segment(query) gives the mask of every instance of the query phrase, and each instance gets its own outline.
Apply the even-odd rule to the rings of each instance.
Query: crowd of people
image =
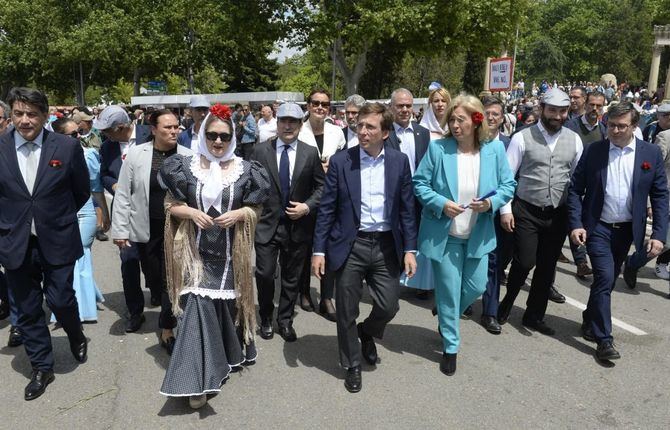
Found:
[[[472,316],[472,303],[482,296],[481,324],[488,333],[500,335],[521,289],[534,268],[522,324],[530,330],[552,337],[556,331],[544,321],[549,301],[564,302],[565,298],[553,285],[564,242],[568,237],[578,278],[593,279],[581,328],[584,339],[595,342],[595,356],[603,361],[621,358],[612,338],[610,295],[622,267],[626,286],[635,288],[637,270],[657,255],[656,275],[667,280],[670,251],[664,249],[668,229],[670,157],[670,102],[653,107],[653,120],[642,123],[640,103],[609,96],[595,87],[549,85],[527,100],[514,96],[514,104],[488,94],[452,96],[441,84],[433,83],[422,116],[416,114],[413,93],[401,87],[392,92],[388,104],[367,101],[360,95],[349,96],[337,118],[332,118],[331,94],[319,88],[309,94],[305,109],[291,102],[262,105],[257,117],[248,105],[211,105],[206,96],[192,96],[186,117],[168,108],[129,113],[121,105],[54,113],[42,91],[15,87],[0,108],[0,265],[0,318],[11,318],[9,346],[24,345],[34,371],[23,395],[27,401],[41,396],[54,378],[51,340],[42,304],[45,298],[54,322],[64,327],[75,361],[86,362],[88,343],[80,324],[97,320],[97,304],[105,299],[95,284],[91,245],[108,231],[119,250],[123,292],[128,313],[124,331],[137,332],[145,322],[141,276],[150,292],[150,306],[160,306],[159,343],[171,357],[160,394],[187,398],[192,408],[201,408],[231,374],[257,361],[256,334],[266,341],[276,333],[287,343],[299,338],[293,325],[295,305],[336,323],[339,356],[348,392],[362,390],[362,366],[380,363],[375,343],[399,310],[400,288],[414,288],[417,299],[433,300],[444,351],[439,370],[453,376],[461,343],[460,318]],[[373,302],[370,314],[359,322],[359,306],[366,285]],[[318,306],[314,304],[310,288],[312,274],[321,282]],[[646,238],[647,219],[651,220],[651,236]],[[104,191],[113,198],[109,209]]]

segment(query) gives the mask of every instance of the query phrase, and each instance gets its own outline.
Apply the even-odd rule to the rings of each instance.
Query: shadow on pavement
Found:
[[[200,419],[204,419],[217,414],[216,412],[209,403],[199,409],[195,410],[190,407],[188,401],[188,396],[183,397],[168,397],[165,403],[157,415],[161,417],[170,416],[178,416],[183,415],[198,414]]]
[[[315,368],[333,376],[339,379],[343,379],[344,375],[339,365],[339,357],[337,340],[337,336],[311,335],[299,336],[296,342],[288,343],[284,341],[283,350],[284,356],[286,363],[289,367],[297,367],[301,366]]]

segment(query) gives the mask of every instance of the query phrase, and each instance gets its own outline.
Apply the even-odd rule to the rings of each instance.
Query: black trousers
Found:
[[[287,326],[292,322],[294,306],[298,295],[300,282],[306,260],[311,249],[309,242],[295,242],[291,240],[285,223],[281,221],[271,241],[265,244],[255,243],[256,259],[256,283],[258,292],[259,312],[261,319],[271,319],[274,312],[274,291],[275,285],[274,278],[278,256],[281,269],[281,290],[277,317],[277,321],[280,326]]]
[[[371,313],[363,322],[363,331],[376,338],[382,338],[386,326],[393,318],[399,309],[398,301],[400,290],[399,278],[401,271],[392,234],[387,232],[368,235],[359,232],[348,258],[343,266],[335,272],[337,328],[340,362],[345,369],[361,365],[361,350],[356,321],[359,315],[359,304],[363,294],[363,279],[366,280],[373,302]]]
[[[513,303],[525,282],[530,271],[535,267],[528,298],[524,320],[533,321],[540,321],[544,319],[550,291],[554,278],[557,260],[561,251],[567,229],[567,206],[563,205],[556,208],[544,210],[520,199],[516,198],[513,202],[512,208],[515,221],[514,240],[514,253],[511,267],[508,278],[506,297],[502,300],[508,304]]]
[[[486,290],[482,296],[482,315],[496,317],[498,310],[500,287],[500,283],[503,277],[505,268],[507,267],[512,259],[513,254],[514,238],[513,234],[503,230],[500,224],[500,217],[498,212],[494,218],[494,222],[497,244],[496,249],[489,254],[488,275]]]
[[[176,327],[176,320],[172,312],[172,308],[167,291],[164,254],[164,219],[152,219],[150,221],[150,237],[148,243],[137,243],[133,242],[131,248],[126,248],[121,251],[124,293],[128,310],[131,315],[140,315],[144,309],[144,295],[141,288],[140,279],[140,265],[144,274],[146,286],[150,289],[152,297],[160,297],[161,309],[159,320],[159,328],[168,329]]]
[[[73,342],[80,342],[85,339],[80,322],[77,302],[72,284],[73,280],[74,262],[62,265],[50,265],[45,260],[36,237],[31,236],[23,263],[17,270],[6,270],[7,283],[17,309],[17,324],[23,337],[23,343],[33,369],[42,370],[52,370],[54,363],[51,339],[42,305],[45,297],[49,307],[61,324],[69,339]]]
[[[334,273],[326,269],[325,274],[321,277],[320,284],[320,301],[327,299],[334,299],[335,278]],[[311,271],[311,255],[308,255],[301,275],[299,290],[302,295],[310,295]],[[310,250],[311,246],[309,246]]]

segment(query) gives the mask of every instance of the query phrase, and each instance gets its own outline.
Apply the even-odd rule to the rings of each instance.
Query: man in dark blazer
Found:
[[[180,133],[178,137],[178,144],[195,151],[197,150],[198,138],[198,134],[200,127],[202,124],[209,111],[210,105],[209,100],[203,95],[195,95],[190,99],[189,106],[191,111],[191,115],[193,120],[193,124],[185,130]]]
[[[360,109],[357,127],[360,145],[331,156],[315,232],[312,266],[313,273],[320,278],[328,270],[336,273],[337,330],[341,365],[347,369],[345,388],[352,393],[361,390],[361,355],[371,365],[377,364],[377,352],[373,337],[382,338],[386,326],[398,311],[399,278],[403,270],[412,278],[416,270],[417,227],[414,216],[414,198],[408,157],[400,152],[384,145],[392,126],[393,118],[391,112],[380,103],[367,103]],[[361,323],[356,325],[363,289],[363,278],[370,288],[373,304],[372,313]]]
[[[636,251],[650,258],[660,254],[667,235],[669,197],[661,150],[656,146],[635,138],[634,131],[639,120],[639,114],[631,102],[622,102],[608,109],[608,139],[590,145],[581,158],[573,174],[568,196],[569,221],[572,241],[579,245],[585,244],[593,266],[594,278],[587,307],[583,314],[582,332],[585,339],[597,342],[596,357],[600,360],[620,359],[620,354],[614,347],[611,331],[611,293],[631,243],[635,244]],[[653,214],[652,235],[645,243],[647,203],[649,198]]]
[[[0,137],[0,237],[0,264],[5,267],[8,286],[17,310],[17,321],[33,371],[30,383],[25,388],[24,399],[31,400],[39,397],[54,379],[53,369],[54,363],[51,340],[42,306],[44,298],[67,334],[72,352],[77,361],[84,362],[87,357],[87,341],[82,331],[77,302],[72,285],[75,261],[84,254],[76,214],[90,196],[88,172],[82,148],[77,140],[44,130],[48,114],[48,102],[46,96],[37,90],[26,88],[12,88],[7,100],[11,107],[14,131]]]
[[[294,342],[297,338],[293,325],[293,310],[298,295],[300,275],[308,259],[313,235],[316,213],[322,193],[324,173],[317,148],[298,140],[303,118],[302,110],[296,103],[283,103],[277,111],[277,127],[278,137],[254,146],[251,159],[257,161],[269,172],[273,190],[268,201],[265,205],[255,230],[256,280],[261,321],[260,334],[265,340],[273,337],[272,317],[274,312],[274,280],[278,255],[281,268],[281,291],[277,316],[278,332],[286,342]]]
[[[120,106],[113,105],[105,108],[94,122],[94,127],[101,131],[106,138],[100,149],[101,161],[100,175],[104,188],[114,196],[122,164],[128,151],[132,147],[152,140],[150,125],[133,125],[126,111]],[[128,316],[125,326],[126,333],[138,331],[145,319],[144,314],[136,309],[144,309],[144,296],[138,296],[135,292],[141,289],[140,284],[140,266],[145,273],[145,265],[141,263],[138,246],[131,246],[120,250],[122,280],[125,299],[128,309],[133,309]],[[161,283],[144,282],[151,292],[151,306],[158,306],[161,302]],[[150,278],[145,275],[145,281]]]
[[[400,88],[393,91],[390,105],[394,120],[393,125],[385,142],[388,147],[402,152],[408,156],[412,175],[416,169],[427,150],[430,139],[430,131],[416,122],[412,121],[413,107],[413,98],[412,94],[408,89]],[[420,207],[418,213],[420,217]]]

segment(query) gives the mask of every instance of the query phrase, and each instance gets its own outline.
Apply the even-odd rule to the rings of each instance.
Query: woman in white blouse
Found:
[[[498,140],[490,141],[488,127],[484,124],[483,105],[476,97],[464,95],[455,98],[447,110],[448,128],[445,138],[432,141],[413,178],[415,193],[423,208],[418,239],[419,251],[431,260],[435,286],[435,298],[444,349],[440,370],[447,375],[453,375],[456,370],[456,356],[460,345],[459,317],[470,304],[485,291],[487,279],[488,253],[495,251],[496,243],[493,214],[512,198],[516,184],[508,163],[503,144]]]

